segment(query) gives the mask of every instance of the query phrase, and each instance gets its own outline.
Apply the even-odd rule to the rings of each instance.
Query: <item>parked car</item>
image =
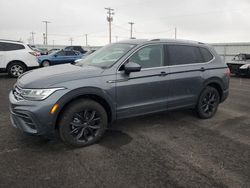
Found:
[[[48,49],[47,55],[48,55],[54,52],[60,51],[61,50],[57,48],[53,48],[49,50]]]
[[[23,43],[19,41],[5,40],[1,40],[0,38],[0,72],[6,72],[12,77],[16,77],[16,78],[22,74],[26,71],[30,69],[40,66],[38,65],[36,55],[37,57],[38,53],[31,49],[28,45]]]
[[[231,72],[232,73],[236,75],[245,75],[250,76],[250,54],[239,54],[235,56],[232,60],[232,61],[227,62],[227,64]]]
[[[28,44],[29,47],[36,52],[37,52],[37,56],[43,55],[47,55],[47,51],[42,50],[38,48],[34,45],[32,45]]]
[[[88,51],[83,55],[81,59],[78,59],[74,61],[75,63],[79,62],[83,59],[87,57],[89,55],[96,51],[97,50],[90,50]]]
[[[80,52],[81,54],[85,54],[87,51],[82,48],[84,47],[80,46],[68,46],[64,48],[66,49],[64,50],[72,50]]]
[[[195,109],[199,117],[203,119],[214,117],[220,103],[227,98],[229,91],[229,69],[212,47],[202,43],[173,40],[141,40],[135,39],[112,44],[106,46],[74,65],[70,64],[51,67],[35,70],[21,76],[10,93],[9,98],[12,124],[25,132],[37,135],[48,135],[58,131],[62,140],[75,146],[86,146],[94,143],[102,137],[109,124],[119,119],[163,111],[186,108]]]
[[[61,50],[52,53],[48,55],[39,56],[38,59],[38,64],[39,62],[40,66],[45,67],[53,65],[63,64],[68,63],[74,63],[75,60],[83,58],[82,57],[82,53],[81,55],[78,51],[66,50]]]

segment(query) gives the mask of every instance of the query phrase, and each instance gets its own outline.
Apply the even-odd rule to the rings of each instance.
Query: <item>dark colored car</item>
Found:
[[[81,54],[85,54],[87,51],[82,48],[84,47],[80,46],[68,46],[64,48],[66,49],[64,50],[72,50],[80,52]]]
[[[39,62],[40,66],[45,67],[53,65],[63,64],[68,63],[74,63],[75,60],[83,58],[82,57],[82,53],[81,55],[78,51],[66,50],[61,50],[52,53],[48,55],[39,56],[38,59],[38,64]]]
[[[250,76],[250,54],[239,54],[235,56],[232,60],[232,61],[227,62],[227,64],[229,68],[231,73],[240,76],[238,75]]]
[[[70,64],[57,66],[34,70],[22,75],[17,81],[9,95],[12,124],[25,132],[38,135],[48,135],[58,131],[65,142],[76,146],[85,146],[94,143],[102,137],[109,124],[116,120],[131,117],[169,110],[188,108],[195,109],[199,117],[204,119],[213,117],[218,109],[219,104],[227,98],[229,91],[229,70],[226,65],[211,47],[202,43],[173,40],[128,40],[103,47],[74,65]]]

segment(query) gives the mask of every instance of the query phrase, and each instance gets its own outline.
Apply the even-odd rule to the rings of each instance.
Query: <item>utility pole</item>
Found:
[[[43,34],[43,43],[45,46],[46,42],[46,36],[44,32]]]
[[[132,35],[133,29],[132,31],[133,27],[133,24],[135,23],[131,22],[127,22],[130,24],[130,39],[134,38],[133,37]]]
[[[86,48],[88,45],[88,34],[85,34],[85,36]]]
[[[73,38],[70,38],[69,40],[71,44],[72,47],[73,39]]]
[[[104,8],[109,11],[107,12],[108,16],[107,14],[107,20],[109,23],[109,43],[111,43],[111,23],[113,20],[112,14],[113,16],[114,14],[114,9],[110,8]]]
[[[175,41],[177,38],[177,28],[175,26]]]
[[[45,23],[45,45],[48,45],[48,25],[47,27],[48,23],[52,23],[48,21],[43,21],[41,22]]]
[[[35,44],[35,40],[34,39],[35,32],[31,32],[30,35],[31,33],[32,44],[34,45]]]

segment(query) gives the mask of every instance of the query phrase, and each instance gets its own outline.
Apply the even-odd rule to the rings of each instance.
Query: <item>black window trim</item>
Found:
[[[207,48],[202,46],[189,44],[181,44],[169,42],[169,43],[164,42],[161,42],[157,43],[152,43],[146,44],[141,46],[133,52],[119,65],[117,69],[117,73],[120,73],[124,71],[119,69],[128,61],[131,56],[141,49],[148,46],[155,45],[163,45],[164,61],[165,66],[156,67],[148,68],[144,68],[140,70],[151,70],[164,68],[173,67],[178,67],[194,65],[203,65],[211,63],[215,58],[214,54]],[[168,57],[169,51],[168,53],[167,46],[169,45],[180,45],[185,46],[198,47],[200,52],[200,48],[204,48],[208,50],[213,57],[210,61],[199,63],[186,64],[180,65],[170,65],[169,62],[169,55]],[[203,59],[203,55],[201,53],[202,57]],[[166,47],[166,52],[165,50]]]

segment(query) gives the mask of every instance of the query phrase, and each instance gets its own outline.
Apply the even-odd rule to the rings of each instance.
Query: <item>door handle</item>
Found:
[[[200,71],[204,72],[206,70],[203,66],[202,68],[201,66]]]
[[[165,76],[169,74],[163,71],[160,73],[160,76]]]

